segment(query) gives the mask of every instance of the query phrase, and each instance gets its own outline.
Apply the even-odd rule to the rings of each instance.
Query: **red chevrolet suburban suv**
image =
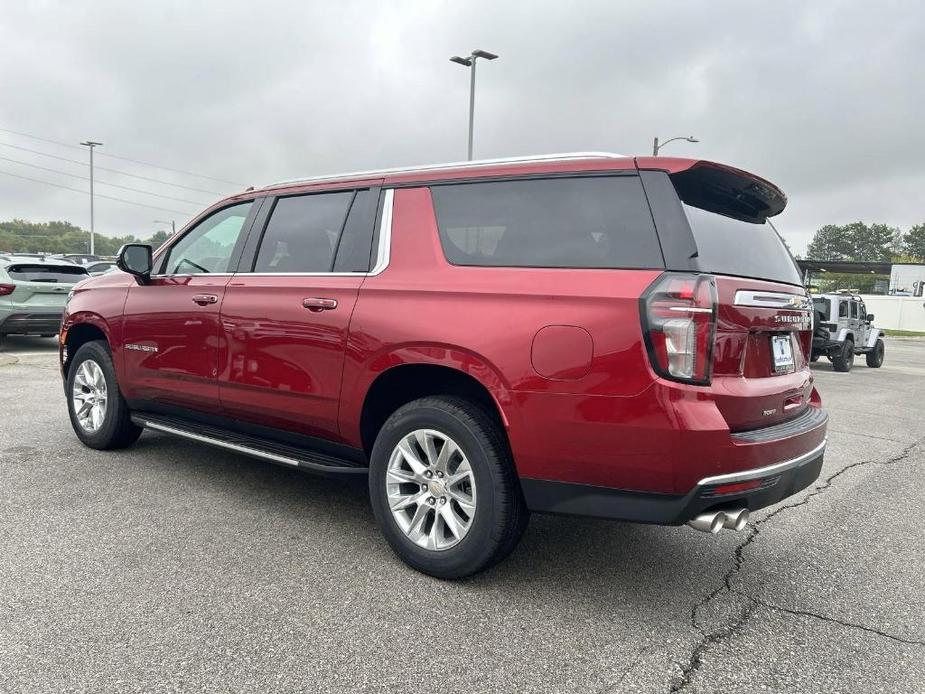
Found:
[[[377,522],[393,550],[412,567],[443,579],[466,576],[497,563],[517,545],[531,511],[583,515],[669,525],[688,523],[701,530],[742,529],[750,511],[775,503],[813,483],[822,466],[827,421],[809,369],[813,308],[793,259],[767,218],[783,211],[787,198],[774,184],[743,171],[707,161],[582,153],[389,170],[291,181],[241,193],[214,204],[156,251],[136,243],[121,249],[118,271],[84,281],[73,289],[60,330],[61,364],[71,422],[80,441],[99,450],[129,446],[145,427],[312,472],[366,476]]]

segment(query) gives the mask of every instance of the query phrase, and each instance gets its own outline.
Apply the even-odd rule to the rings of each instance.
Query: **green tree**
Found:
[[[895,227],[877,223],[869,225],[859,221],[843,225],[825,225],[817,231],[808,247],[808,257],[816,260],[873,261],[888,262],[902,247],[902,231]]]
[[[822,227],[816,231],[807,249],[807,255],[810,259],[833,261],[850,259],[853,252],[852,242],[844,227],[829,224]]]
[[[916,261],[925,262],[925,222],[912,227],[905,235],[903,242],[903,253]]]
[[[89,248],[89,232],[67,222],[62,221],[40,222],[29,222],[18,218],[5,222],[0,222],[0,252],[87,253]],[[112,237],[97,233],[94,243],[97,255],[110,256],[115,255],[123,244],[141,240],[132,234],[119,237]],[[151,236],[150,242],[157,248],[167,237],[166,232],[160,231]]]

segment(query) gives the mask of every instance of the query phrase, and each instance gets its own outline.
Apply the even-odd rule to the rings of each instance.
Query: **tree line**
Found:
[[[90,233],[66,221],[30,222],[18,218],[5,222],[0,222],[0,252],[17,253],[89,253]],[[170,236],[167,231],[158,231],[151,235],[141,238],[131,234],[119,237],[111,237],[96,233],[94,242],[95,254],[103,256],[115,256],[122,245],[126,243],[139,242],[149,243],[156,248]]]
[[[807,249],[807,258],[814,260],[841,261],[891,262],[925,262],[925,223],[914,226],[905,232],[898,228],[883,224],[866,224],[861,221],[843,225],[825,225],[816,231]]]

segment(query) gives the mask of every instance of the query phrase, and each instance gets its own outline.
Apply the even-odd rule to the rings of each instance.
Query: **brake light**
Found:
[[[0,284],[0,296],[10,295],[15,289],[17,285],[11,284]]]
[[[716,328],[717,296],[715,280],[711,275],[664,273],[650,286],[640,299],[640,310],[643,334],[653,369],[663,377],[677,381],[709,385],[712,373],[713,349]]]

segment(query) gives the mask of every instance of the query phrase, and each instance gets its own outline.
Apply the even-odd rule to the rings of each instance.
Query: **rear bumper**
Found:
[[[0,320],[0,334],[57,334],[60,328],[63,310],[58,311],[28,312],[14,312],[9,314],[4,318]]]
[[[825,439],[818,446],[802,455],[766,466],[703,478],[686,495],[675,495],[629,491],[589,485],[533,479],[522,479],[521,484],[528,507],[534,512],[587,516],[635,522],[669,525],[681,525],[707,511],[728,508],[747,508],[752,511],[777,503],[809,486],[818,478],[821,470],[826,443]],[[722,494],[724,487],[741,483],[759,484],[748,490]]]

